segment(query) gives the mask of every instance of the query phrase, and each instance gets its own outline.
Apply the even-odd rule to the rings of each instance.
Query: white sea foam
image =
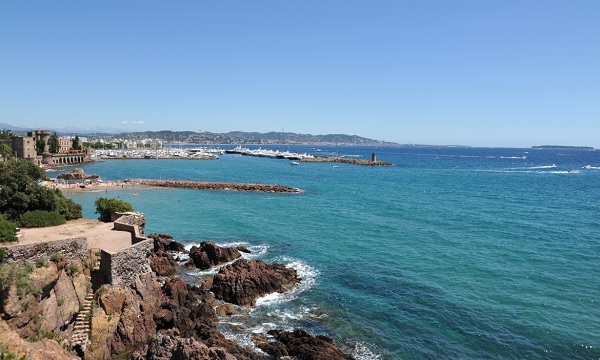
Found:
[[[284,293],[274,293],[261,297],[256,300],[256,307],[264,306],[268,306],[284,302],[288,302],[297,298],[299,294],[313,287],[319,274],[318,270],[299,260],[286,257],[279,257],[276,261],[287,265],[285,266],[296,270],[298,275],[301,279],[300,283],[295,286],[292,290]]]
[[[529,167],[529,169],[547,169],[554,168],[558,167],[554,164],[550,164],[552,165],[540,166]]]
[[[382,356],[380,355],[375,354],[366,344],[362,343],[356,343],[353,350],[350,351],[350,353],[355,359],[360,360],[367,360],[382,359]]]
[[[501,159],[527,159],[527,156],[500,156]]]

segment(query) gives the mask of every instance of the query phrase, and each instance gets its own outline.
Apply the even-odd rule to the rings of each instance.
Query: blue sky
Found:
[[[237,130],[262,132],[279,131],[316,134],[343,133],[402,143],[459,144],[478,146],[524,146],[551,144],[600,146],[600,0],[449,1],[407,0],[383,1],[278,1],[4,1],[0,3],[0,123],[43,128],[66,126],[97,126],[136,131],[164,129],[221,132]]]

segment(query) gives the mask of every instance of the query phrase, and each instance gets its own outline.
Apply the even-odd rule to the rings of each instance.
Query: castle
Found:
[[[89,162],[91,153],[90,149],[78,150],[73,150],[73,139],[65,137],[58,138],[58,142],[57,153],[50,153],[50,145],[49,145],[51,134],[50,130],[37,130],[33,131],[29,131],[26,136],[12,136],[12,142],[11,147],[16,157],[26,159],[40,166],[49,166],[79,164]]]

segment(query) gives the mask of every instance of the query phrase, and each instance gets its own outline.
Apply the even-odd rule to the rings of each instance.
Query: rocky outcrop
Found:
[[[159,251],[151,254],[149,259],[151,270],[159,276],[172,276],[177,274],[177,264],[170,253],[160,250]]]
[[[162,302],[162,290],[155,274],[151,272],[136,276],[130,287],[105,285],[99,298],[100,308],[94,310],[92,321],[91,342],[86,353],[86,358],[98,359],[107,358],[114,354],[125,354],[141,347],[156,333],[156,323],[153,315],[160,310]]]
[[[300,359],[323,360],[344,360],[342,359],[352,360],[352,357],[343,353],[340,349],[336,347],[331,338],[323,335],[312,336],[302,329],[298,329],[292,332],[287,332],[279,330],[272,330],[268,332],[268,336],[262,334],[255,336],[254,340],[258,347],[262,350],[276,358],[289,357],[296,357]]]
[[[187,251],[184,246],[180,243],[173,240],[172,236],[168,234],[152,234],[147,237],[154,239],[154,251],[157,252],[160,250],[165,251],[172,251],[176,252],[187,253]]]
[[[256,299],[261,296],[275,292],[284,292],[289,290],[300,281],[297,274],[296,270],[288,268],[281,264],[267,264],[261,260],[252,260],[240,259],[234,263],[222,267],[219,272],[214,278],[211,290],[215,295],[217,299],[242,306],[248,306],[255,305]]]
[[[82,168],[75,168],[74,170],[68,173],[61,174],[56,177],[59,179],[68,180],[70,181],[77,180],[81,181],[90,180],[96,181],[101,179],[99,175],[91,174],[86,174]]]
[[[27,359],[36,360],[79,360],[79,358],[63,349],[59,343],[53,340],[46,339],[36,342],[31,342],[24,340],[15,332],[2,320],[0,320],[0,334],[2,334],[0,338],[0,352],[2,352],[2,358],[11,359],[9,352],[15,355],[14,359],[19,359],[22,357]]]
[[[226,349],[219,347],[209,347],[205,344],[193,338],[181,338],[176,331],[170,331],[163,333],[159,333],[156,338],[152,339],[149,344],[147,353],[138,355],[140,359],[169,360],[174,359],[214,360],[212,359],[227,360],[236,360],[237,358],[231,354]]]
[[[186,267],[194,267],[204,270],[225,263],[229,262],[240,257],[241,255],[239,249],[234,247],[229,248],[221,247],[210,241],[205,241],[200,244],[200,247],[193,246],[189,253],[190,261],[186,263]]]

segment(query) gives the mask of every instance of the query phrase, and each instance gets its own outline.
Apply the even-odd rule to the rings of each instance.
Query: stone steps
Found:
[[[88,290],[82,309],[77,316],[75,320],[73,328],[73,332],[71,336],[71,346],[80,346],[84,351],[89,339],[91,332],[91,321],[87,318],[92,311],[92,303],[94,296],[90,289]]]

